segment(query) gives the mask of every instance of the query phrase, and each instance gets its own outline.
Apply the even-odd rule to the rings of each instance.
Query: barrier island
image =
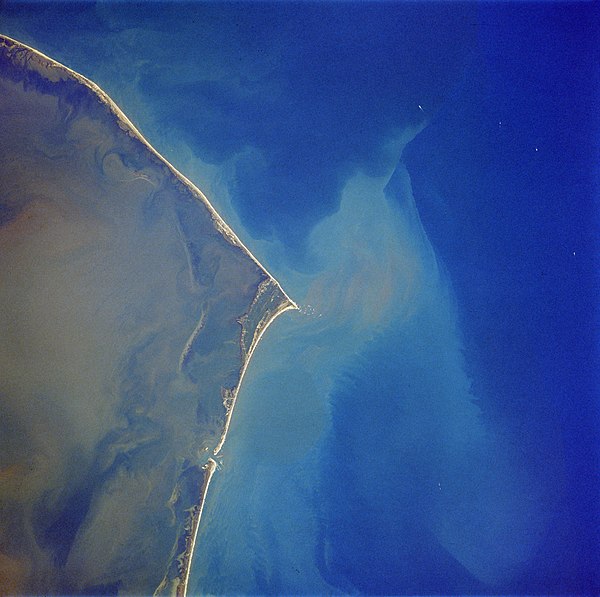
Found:
[[[240,241],[200,191],[157,152],[99,86],[39,52],[6,36],[0,36],[0,453],[0,586],[10,594],[89,593],[184,594],[203,503],[216,463],[213,458],[223,445],[241,382],[255,346],[271,322],[284,311],[297,308],[275,280]]]

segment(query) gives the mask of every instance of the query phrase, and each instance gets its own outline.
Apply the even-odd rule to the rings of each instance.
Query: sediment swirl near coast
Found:
[[[217,214],[204,195],[150,146],[117,106],[94,83],[19,42],[0,35],[0,575],[0,588],[9,593],[185,593],[202,506],[219,451],[225,439],[241,381],[256,343],[276,316],[296,306]]]

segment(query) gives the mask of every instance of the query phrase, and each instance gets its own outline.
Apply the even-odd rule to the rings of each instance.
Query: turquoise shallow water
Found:
[[[269,330],[249,370],[207,502],[190,587],[197,593],[305,594],[354,593],[377,594],[595,594],[599,591],[597,346],[598,136],[597,9],[591,5],[284,5],[153,4],[142,12],[129,5],[79,5],[77,9],[6,4],[0,10],[2,30],[46,51],[95,80],[113,96],[165,156],[201,186],[243,239],[303,309],[283,316]]]
[[[208,593],[251,593],[283,590],[295,592],[325,593],[330,591],[314,567],[313,553],[309,546],[314,545],[317,531],[315,527],[313,496],[319,449],[327,421],[326,404],[315,391],[315,383],[305,370],[282,381],[281,371],[270,372],[273,351],[284,349],[284,342],[264,343],[255,355],[256,364],[250,372],[236,409],[236,415],[220,460],[223,468],[215,475],[203,517],[203,524],[199,535],[190,587],[193,592]],[[274,324],[271,336],[293,329],[297,323],[293,315]]]

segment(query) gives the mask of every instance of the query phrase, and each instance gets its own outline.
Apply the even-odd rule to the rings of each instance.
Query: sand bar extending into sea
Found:
[[[240,251],[254,263],[262,278],[252,302],[237,320],[240,327],[240,357],[238,374],[234,384],[221,389],[225,417],[218,441],[212,452],[217,456],[225,441],[241,384],[255,348],[269,326],[277,316],[288,310],[298,310],[296,304],[221,218],[202,191],[172,165],[150,144],[113,100],[94,82],[36,50],[9,37],[0,35],[0,48],[16,68],[39,75],[41,79],[51,84],[71,81],[86,87],[112,115],[122,132],[141,144],[159,166],[166,169],[170,184],[179,189],[183,188],[207,210],[215,229],[236,251]],[[195,507],[191,509],[188,522],[182,523],[185,530],[185,549],[183,553],[173,553],[172,561],[179,563],[175,568],[170,567],[162,583],[156,588],[157,592],[167,592],[185,596],[196,538],[204,503],[212,475],[216,469],[216,462],[211,458],[189,466],[195,468],[202,466],[204,473]],[[200,319],[193,327],[186,343],[180,348],[177,373],[183,376],[188,354],[192,352],[198,338],[203,332],[205,314],[203,310]],[[145,175],[139,174],[136,178],[145,178]]]

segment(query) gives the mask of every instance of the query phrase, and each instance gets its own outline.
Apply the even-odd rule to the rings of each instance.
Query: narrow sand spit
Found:
[[[0,48],[7,48],[14,62],[38,73],[49,81],[74,80],[92,91],[99,101],[106,106],[116,119],[118,125],[126,134],[140,142],[161,165],[166,168],[177,184],[184,186],[189,193],[206,207],[216,228],[231,245],[244,252],[264,274],[265,278],[259,286],[254,300],[247,314],[238,321],[242,328],[241,341],[241,367],[237,384],[232,388],[222,390],[226,409],[226,419],[219,442],[213,452],[217,456],[225,442],[240,386],[255,348],[265,332],[278,315],[288,310],[298,310],[298,306],[283,290],[279,284],[226,224],[203,193],[160,154],[145,138],[109,96],[92,81],[34,49],[7,36],[0,35]],[[186,594],[195,544],[202,513],[211,478],[218,466],[212,457],[204,465],[204,478],[197,505],[191,515],[191,524],[187,532],[185,553],[180,554],[179,576],[174,578],[165,577],[155,593],[169,593],[183,596]],[[195,337],[203,326],[203,317],[199,322],[183,350],[179,364],[180,369]],[[247,342],[246,335],[250,329],[251,335]],[[256,318],[256,312],[261,316]]]

